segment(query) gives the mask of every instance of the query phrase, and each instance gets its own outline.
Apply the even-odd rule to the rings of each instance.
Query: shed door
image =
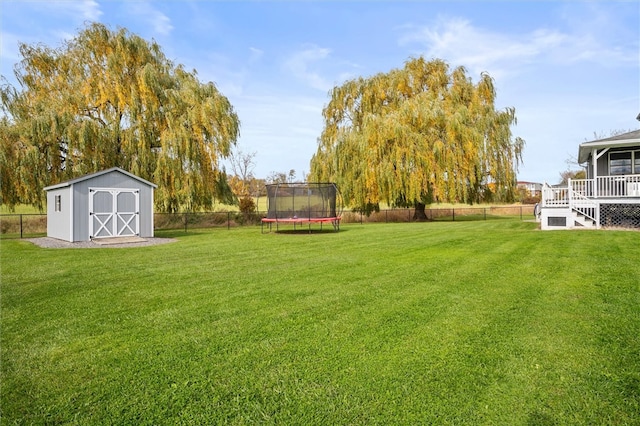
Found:
[[[90,238],[100,238],[126,236],[135,236],[139,235],[139,190],[135,189],[120,189],[90,188],[89,193],[89,232]]]

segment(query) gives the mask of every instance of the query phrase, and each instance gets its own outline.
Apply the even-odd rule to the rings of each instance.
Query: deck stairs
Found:
[[[575,225],[587,229],[597,229],[597,220],[596,218],[598,206],[597,202],[578,191],[573,190],[571,193],[569,204],[571,208],[571,212]]]
[[[596,224],[595,220],[573,209],[572,214],[573,220],[575,225],[579,227],[583,227],[585,229],[596,229]]]
[[[568,179],[567,185],[556,185],[552,186],[545,183],[542,188],[541,213],[542,229],[576,228],[583,229],[599,229],[604,223],[611,224],[630,222],[630,227],[640,228],[640,173],[631,175],[599,176],[593,179]],[[618,225],[624,227],[628,225]],[[606,206],[605,210],[601,209]]]

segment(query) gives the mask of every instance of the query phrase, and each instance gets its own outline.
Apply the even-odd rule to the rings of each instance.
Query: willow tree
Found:
[[[2,202],[11,206],[19,201],[42,207],[44,186],[107,168],[117,166],[157,184],[156,207],[164,211],[190,210],[210,206],[216,197],[227,197],[230,193],[224,172],[219,166],[219,158],[228,156],[239,135],[239,120],[229,100],[221,94],[213,83],[200,83],[195,71],[187,72],[182,65],[175,65],[165,57],[159,45],[145,40],[123,29],[113,31],[101,24],[94,23],[87,26],[75,37],[56,49],[41,45],[20,44],[21,61],[14,68],[19,87],[4,84],[1,91],[4,119],[0,122],[2,185]]]
[[[515,194],[517,168],[520,162],[524,141],[511,135],[511,126],[517,123],[513,107],[498,112],[494,106],[496,94],[492,78],[484,73],[475,85],[462,66],[451,71],[445,61],[414,58],[406,62],[404,67],[370,77],[351,80],[332,90],[330,101],[323,111],[324,128],[310,166],[310,176],[315,180],[337,182],[346,204],[366,213],[378,208],[381,201],[394,206],[416,207],[415,219],[425,219],[425,206],[435,202],[478,202],[491,197],[500,200],[510,200]]]

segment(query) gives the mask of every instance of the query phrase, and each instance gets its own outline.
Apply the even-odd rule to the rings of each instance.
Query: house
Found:
[[[153,196],[156,185],[117,167],[87,175],[43,188],[47,193],[47,236],[71,242],[86,241],[96,238],[140,236],[138,237],[154,237],[153,214]]]
[[[578,156],[579,163],[586,164],[587,179],[570,179],[565,187],[552,187],[547,184],[543,185],[540,214],[541,228],[545,230],[550,229],[583,229],[587,228],[598,229],[605,227],[626,228],[640,228],[640,129],[607,138],[582,143],[579,147]]]
[[[525,190],[530,197],[537,197],[541,195],[543,184],[541,183],[535,182],[521,181],[517,181],[517,188]]]

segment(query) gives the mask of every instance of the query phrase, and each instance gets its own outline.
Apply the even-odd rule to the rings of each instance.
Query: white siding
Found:
[[[73,241],[73,237],[71,234],[71,225],[70,216],[72,212],[72,202],[71,191],[69,187],[52,190],[47,192],[47,236],[67,241]],[[60,210],[56,212],[56,196],[60,196]]]

